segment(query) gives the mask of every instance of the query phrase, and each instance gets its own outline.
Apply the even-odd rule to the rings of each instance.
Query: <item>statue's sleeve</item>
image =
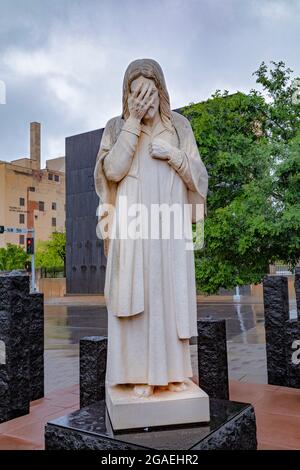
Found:
[[[193,132],[189,122],[186,120],[182,125],[181,136],[180,149],[177,149],[169,160],[169,164],[174,168],[181,177],[190,191],[198,193],[205,202],[208,186],[208,176],[206,168],[200,156]]]
[[[194,191],[196,191],[196,187],[193,180],[191,171],[188,158],[185,152],[181,150],[174,149],[174,151],[171,157],[168,162],[173,169],[179,174],[189,190]]]
[[[105,129],[101,143],[100,152],[103,162],[103,169],[106,177],[109,181],[118,182],[124,178],[130,169],[132,161],[136,148],[141,130],[141,125],[138,121],[129,118],[123,126],[116,142],[112,145],[111,133],[106,131]]]

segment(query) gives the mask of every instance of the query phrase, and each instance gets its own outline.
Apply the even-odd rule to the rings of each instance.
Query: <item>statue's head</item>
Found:
[[[153,93],[157,95],[157,100],[154,94],[154,102],[147,112],[147,117],[153,117],[152,114],[154,114],[159,110],[163,123],[168,128],[172,130],[171,117],[170,101],[162,69],[159,64],[153,59],[139,59],[130,63],[125,72],[123,83],[123,111],[122,115],[125,120],[129,117],[128,102],[128,98],[135,88],[139,86],[141,80],[146,81],[152,80],[154,87]]]

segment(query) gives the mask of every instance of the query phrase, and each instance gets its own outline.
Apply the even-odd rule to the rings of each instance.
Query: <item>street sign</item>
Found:
[[[5,229],[4,227],[4,232],[10,233],[21,234],[25,234],[34,232],[34,230],[32,229],[14,228],[10,227],[6,227]]]

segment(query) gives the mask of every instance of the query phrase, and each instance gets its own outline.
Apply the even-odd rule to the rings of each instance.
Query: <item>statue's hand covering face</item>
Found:
[[[137,93],[140,93],[141,99],[146,101],[147,106],[146,111],[142,118],[151,119],[158,113],[159,109],[159,95],[158,90],[155,84],[154,80],[140,76],[132,82],[130,88],[131,92],[128,99],[128,107],[130,113],[130,108],[133,97],[135,97]]]

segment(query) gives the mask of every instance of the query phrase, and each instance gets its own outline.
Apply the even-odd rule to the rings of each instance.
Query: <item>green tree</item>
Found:
[[[276,258],[281,260],[293,267],[299,262],[300,256],[300,115],[299,80],[292,80],[292,70],[286,67],[284,62],[272,62],[269,69],[264,62],[255,73],[258,82],[263,88],[269,99],[268,104],[265,108],[265,114],[268,126],[268,134],[272,157],[270,172],[272,176],[272,189],[270,193],[272,204],[276,209],[277,226],[275,235],[273,239],[273,247]]]
[[[0,271],[9,271],[17,269],[24,269],[26,261],[29,259],[24,249],[16,245],[12,244],[7,244],[7,248],[0,248]]]
[[[275,250],[278,258],[294,268],[300,259],[300,131],[290,142],[280,143],[281,151],[276,165],[274,165],[274,173],[272,191],[273,205],[276,205],[277,231],[274,238],[274,252]]]
[[[253,90],[247,94],[238,93],[231,95],[217,91],[208,101],[186,107],[182,112],[190,119],[200,152],[209,174],[208,213],[205,223],[205,248],[196,254],[196,276],[198,289],[209,294],[217,292],[220,287],[231,288],[237,285],[260,282],[262,278],[268,271],[268,265],[278,259],[288,262],[294,266],[299,258],[299,231],[300,227],[299,194],[299,106],[291,102],[295,89],[291,82],[291,71],[281,63],[273,63],[270,71],[263,63],[256,73],[258,83],[263,86],[263,93]]]
[[[44,242],[40,241],[37,243],[36,256],[36,265],[39,269],[40,267],[47,268],[60,268],[64,266],[66,250],[66,236],[64,232],[54,232],[49,240]]]

